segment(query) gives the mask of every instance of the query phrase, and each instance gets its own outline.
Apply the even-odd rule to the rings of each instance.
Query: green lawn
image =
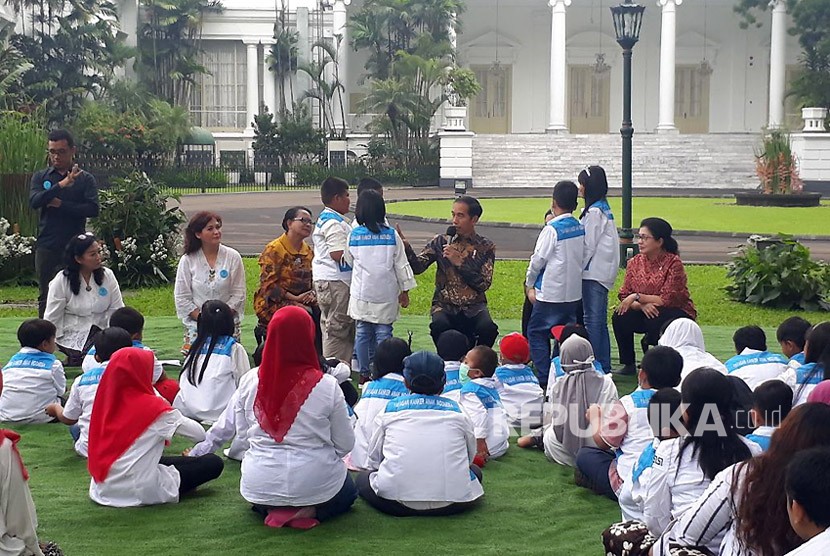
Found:
[[[670,222],[675,230],[697,230],[767,234],[784,233],[795,235],[830,235],[830,201],[824,201],[821,207],[811,208],[789,208],[737,206],[731,198],[667,198],[634,196],[632,222],[636,225],[644,218],[658,215]],[[551,200],[547,198],[514,198],[480,199],[484,210],[481,220],[495,222],[542,223],[545,211],[549,208]],[[427,200],[423,201],[390,202],[386,205],[389,213],[441,218],[449,217],[449,208],[445,200]],[[621,218],[621,198],[612,197],[609,202],[617,220]]]
[[[351,513],[307,533],[271,530],[263,526],[239,495],[239,463],[228,462],[223,477],[177,505],[131,509],[102,508],[92,503],[87,496],[89,480],[84,461],[75,456],[66,426],[55,424],[14,428],[23,435],[21,449],[32,476],[30,481],[38,512],[41,538],[57,541],[70,556],[173,554],[249,554],[258,552],[304,554],[334,553],[343,555],[432,553],[437,554],[500,553],[591,555],[600,553],[599,532],[620,517],[616,504],[573,486],[570,470],[548,463],[542,453],[511,448],[507,455],[485,467],[486,500],[478,511],[451,518],[398,519],[382,516],[359,500]],[[752,322],[763,326],[772,340],[775,326],[791,313],[752,307],[726,301],[720,288],[726,281],[721,267],[689,267],[690,289],[699,309],[709,351],[724,360],[732,354],[731,335],[736,327]],[[131,293],[124,299],[147,314],[144,342],[156,349],[160,358],[178,358],[182,329],[173,314],[171,286]],[[491,309],[503,333],[518,330],[522,299],[521,282],[526,262],[498,260],[493,288],[490,292]],[[415,349],[430,349],[427,314],[431,295],[432,272],[419,277],[420,287],[412,292],[412,305],[395,325],[397,335],[403,337],[412,330]],[[34,308],[2,309],[0,316],[0,363],[16,351],[16,330],[22,317],[33,316]],[[34,288],[0,288],[0,300],[31,301],[36,295]],[[251,296],[257,277],[256,260],[245,259]],[[243,343],[252,348],[253,318],[247,317],[243,327]],[[632,391],[635,381],[631,377],[616,381],[622,394]],[[173,454],[188,446],[178,439],[168,450]],[[826,313],[802,314],[814,322],[826,319]]]

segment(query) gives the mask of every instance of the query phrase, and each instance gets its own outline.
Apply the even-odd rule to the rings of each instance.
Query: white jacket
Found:
[[[606,200],[602,199],[591,205],[586,213],[580,220],[585,229],[585,249],[584,256],[585,264],[582,276],[583,280],[595,280],[609,290],[613,288],[619,268],[619,238],[613,215]]]
[[[536,287],[536,300],[551,303],[571,302],[580,300],[582,296],[582,278],[584,256],[585,234],[584,227],[569,212],[553,218],[539,234],[526,274],[526,287]],[[536,284],[537,276],[543,272],[542,284]]]

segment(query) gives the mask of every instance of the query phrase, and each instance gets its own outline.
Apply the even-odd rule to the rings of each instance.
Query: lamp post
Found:
[[[623,90],[623,119],[620,131],[622,139],[622,228],[620,234],[620,260],[622,267],[626,264],[629,257],[637,252],[637,244],[633,241],[632,218],[632,138],[634,131],[631,120],[631,73],[632,49],[638,41],[645,7],[632,3],[632,0],[625,0],[622,4],[610,8],[614,25],[617,43],[623,48],[624,73]]]

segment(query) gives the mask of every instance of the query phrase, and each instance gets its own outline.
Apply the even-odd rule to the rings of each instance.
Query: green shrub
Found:
[[[736,301],[765,306],[788,309],[817,310],[830,310],[830,266],[820,262],[812,260],[808,249],[787,235],[780,235],[774,238],[763,238],[759,236],[752,236],[746,244],[727,266],[727,275],[733,282],[724,288],[728,295]]]
[[[177,196],[163,193],[158,183],[151,180],[141,173],[135,173],[127,177],[113,180],[111,188],[100,191],[100,216],[93,220],[93,228],[100,241],[104,243],[110,259],[109,265],[116,275],[122,287],[144,287],[168,282],[175,277],[180,239],[179,228],[186,218],[178,207],[166,208],[170,199],[178,200]]]
[[[215,189],[227,187],[228,182],[228,177],[224,170],[208,168],[181,168],[176,167],[172,168],[164,168],[153,173],[152,178],[170,188],[189,188],[196,187],[206,189]]]

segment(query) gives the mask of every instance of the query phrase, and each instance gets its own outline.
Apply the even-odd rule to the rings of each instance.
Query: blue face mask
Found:
[[[464,385],[472,380],[468,375],[470,368],[466,363],[461,363],[459,369],[459,379],[461,384]]]

